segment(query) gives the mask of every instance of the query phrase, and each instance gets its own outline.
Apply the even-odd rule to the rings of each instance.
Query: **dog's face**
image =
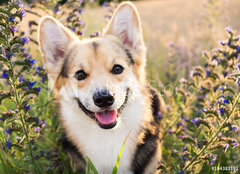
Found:
[[[77,37],[56,20],[50,17],[46,17],[42,19],[39,28],[39,38],[40,48],[43,55],[45,67],[48,72],[48,76],[54,85],[55,91],[57,91],[58,95],[62,95],[62,99],[77,103],[79,108],[85,115],[90,117],[102,128],[108,129],[115,127],[123,109],[128,102],[129,95],[134,95],[134,89],[136,85],[144,82],[145,48],[142,38],[141,26],[137,12],[131,3],[122,3],[115,12],[102,37],[80,41]]]

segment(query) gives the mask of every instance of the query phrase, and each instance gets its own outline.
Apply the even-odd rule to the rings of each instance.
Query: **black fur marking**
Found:
[[[146,128],[144,136],[142,140],[143,142],[138,144],[136,152],[132,162],[132,169],[134,173],[135,174],[142,174],[148,165],[152,158],[155,154],[157,149],[158,143],[158,133],[157,128],[155,125],[155,123],[151,123],[150,126],[149,126]]]
[[[65,149],[71,156],[72,157],[74,158],[74,161],[82,165],[80,165],[82,169],[85,169],[86,163],[86,162],[83,156],[78,150],[76,146],[69,140],[67,138],[65,134],[64,133],[61,141],[64,151]]]
[[[68,78],[68,59],[69,58],[65,57],[64,62],[63,62],[60,74],[60,76],[64,78]]]
[[[64,78],[68,78],[68,63],[69,57],[70,59],[72,54],[73,54],[75,48],[70,49],[67,53],[67,54],[64,55],[64,59],[61,70],[60,75],[60,76]]]
[[[158,92],[153,88],[150,86],[148,86],[148,87],[150,91],[150,93],[152,97],[151,100],[152,98],[152,105],[151,103],[152,109],[152,113],[154,117],[155,121],[159,120],[158,113],[158,111],[159,113],[161,108],[159,107],[161,106],[159,97],[160,97]]]
[[[95,53],[97,52],[97,48],[100,46],[95,42],[91,43],[93,44],[93,46]]]
[[[133,59],[132,55],[128,49],[126,47],[124,50],[132,65],[135,63]]]

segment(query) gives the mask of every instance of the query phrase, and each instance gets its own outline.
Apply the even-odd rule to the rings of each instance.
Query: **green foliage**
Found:
[[[237,135],[239,122],[239,111],[240,98],[239,89],[240,85],[239,80],[240,66],[239,62],[240,44],[240,37],[235,37],[231,28],[227,27],[226,29],[229,35],[229,40],[220,42],[220,48],[215,49],[211,52],[203,52],[203,56],[206,60],[204,66],[198,66],[194,67],[190,74],[191,80],[181,79],[175,95],[170,98],[173,103],[170,107],[165,121],[166,133],[163,133],[163,151],[164,161],[161,167],[163,172],[179,172],[194,173],[197,169],[197,173],[203,173],[207,171],[212,171],[212,166],[217,165],[224,166],[226,158],[228,159],[228,165],[239,166],[237,162],[231,160],[230,157],[233,153],[236,159],[240,160],[238,155],[239,151],[239,140]],[[171,120],[175,120],[173,125]]]

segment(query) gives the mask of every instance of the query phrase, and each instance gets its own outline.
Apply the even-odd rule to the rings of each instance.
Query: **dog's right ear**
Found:
[[[59,71],[60,64],[62,64],[65,57],[67,48],[74,39],[74,35],[65,27],[59,22],[53,18],[51,17],[44,17],[40,22],[38,32],[39,41],[40,49],[42,53],[43,56],[45,69],[48,71],[48,74],[56,75]]]

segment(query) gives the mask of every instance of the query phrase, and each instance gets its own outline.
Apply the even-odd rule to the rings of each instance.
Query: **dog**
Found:
[[[161,159],[161,153],[157,120],[157,116],[159,113],[163,114],[165,109],[164,102],[157,92],[147,84],[145,75],[146,53],[146,48],[143,39],[140,19],[137,11],[134,5],[129,2],[124,2],[119,5],[105,29],[102,36],[94,38],[79,40],[77,36],[55,19],[48,16],[41,19],[38,31],[40,49],[43,57],[44,66],[48,73],[49,79],[53,85],[54,93],[57,103],[61,121],[66,137],[63,142],[63,146],[68,152],[76,167],[84,170],[86,166],[85,157],[89,157],[100,174],[107,174],[111,173],[125,138],[127,138],[122,154],[119,165],[118,174],[146,174],[155,173],[157,164]]]

